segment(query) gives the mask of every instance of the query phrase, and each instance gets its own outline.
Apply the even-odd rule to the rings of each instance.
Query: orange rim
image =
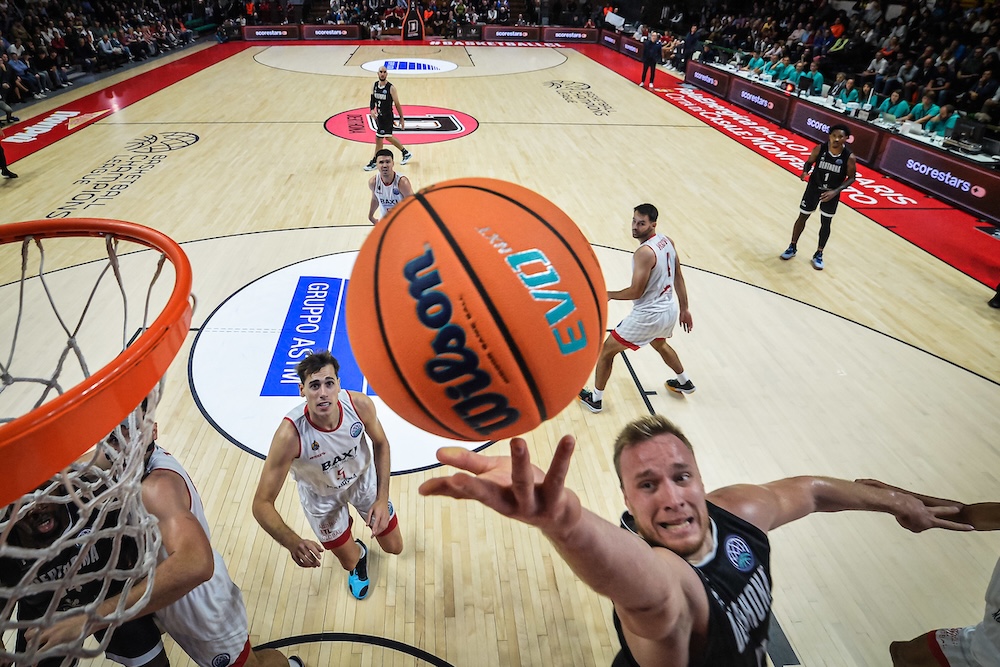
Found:
[[[29,237],[38,238],[111,236],[143,245],[164,253],[174,266],[175,280],[174,288],[162,312],[134,343],[102,368],[73,388],[9,423],[0,426],[0,467],[7,481],[0,493],[0,507],[13,502],[71,463],[108,434],[155,386],[165,373],[188,334],[192,313],[190,301],[192,278],[189,260],[177,243],[157,230],[124,221],[82,218],[68,218],[57,220],[42,220],[0,225],[0,244],[18,243]]]

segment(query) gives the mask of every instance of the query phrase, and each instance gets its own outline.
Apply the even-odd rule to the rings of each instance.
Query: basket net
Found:
[[[0,663],[34,664],[43,659],[62,658],[63,665],[101,654],[112,632],[97,640],[86,640],[97,628],[115,628],[140,614],[149,597],[149,585],[138,603],[126,608],[127,593],[146,577],[151,583],[161,543],[155,520],[142,507],[140,490],[146,447],[151,441],[166,368],[187,331],[190,318],[190,268],[181,250],[167,238],[134,225],[93,220],[65,220],[56,228],[29,223],[0,226],[0,312],[15,314],[0,323],[0,467],[11,471],[12,480],[0,494],[0,638]],[[36,633],[67,617],[80,615],[85,619],[80,635],[69,642],[42,648]],[[107,599],[120,594],[116,608],[103,615],[97,609]],[[10,231],[20,225],[33,225],[28,236]],[[150,312],[162,313],[150,326]],[[80,265],[80,256],[95,258]],[[165,316],[173,326],[163,327]]]

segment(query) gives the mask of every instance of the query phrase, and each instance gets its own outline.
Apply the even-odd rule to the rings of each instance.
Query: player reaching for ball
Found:
[[[383,219],[390,211],[406,197],[412,195],[413,191],[409,179],[394,171],[394,159],[392,151],[388,149],[381,149],[376,154],[376,161],[378,173],[370,178],[368,186],[372,193],[370,209],[368,219],[372,224],[376,224],[375,212],[381,208],[381,212],[379,219]]]
[[[364,599],[369,593],[366,546],[362,541],[353,539],[348,504],[353,505],[384,550],[395,555],[401,553],[403,544],[397,518],[389,498],[390,458],[389,444],[370,398],[361,393],[344,390],[340,387],[339,363],[327,350],[307,355],[296,367],[300,382],[300,394],[307,400],[286,415],[274,435],[253,502],[253,516],[273,538],[290,552],[293,560],[299,567],[320,567],[323,549],[332,551],[348,574],[350,592],[358,599]],[[299,496],[308,521],[321,543],[304,539],[286,524],[275,508],[275,501],[289,470],[298,484]]]
[[[607,292],[608,300],[633,300],[633,309],[625,319],[615,327],[605,340],[595,370],[594,390],[581,390],[579,397],[582,403],[593,412],[600,412],[603,407],[603,393],[610,375],[615,356],[627,349],[635,350],[648,344],[659,353],[665,363],[677,374],[677,379],[666,380],[665,387],[674,392],[689,394],[695,392],[695,386],[687,376],[678,355],[666,342],[678,320],[685,332],[690,332],[693,326],[686,289],[678,254],[671,239],[655,231],[659,211],[652,204],[644,203],[634,209],[631,226],[633,238],[638,239],[640,244],[633,257],[633,272],[630,286],[621,290]]]

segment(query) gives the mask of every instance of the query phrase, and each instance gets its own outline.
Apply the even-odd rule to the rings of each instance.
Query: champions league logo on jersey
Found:
[[[726,555],[732,565],[741,572],[748,572],[755,567],[755,559],[747,543],[740,536],[731,535],[726,539],[724,548]]]
[[[222,653],[215,656],[212,660],[212,667],[225,667],[230,664],[231,659],[230,654],[226,653]]]
[[[358,437],[361,433],[363,429],[363,424],[360,422],[356,422],[351,425],[350,429],[350,433],[352,437]]]

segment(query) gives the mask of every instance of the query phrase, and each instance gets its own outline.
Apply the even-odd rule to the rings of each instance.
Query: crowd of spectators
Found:
[[[807,75],[819,89],[828,81],[837,96],[897,109],[921,107],[924,102],[969,114],[993,126],[1000,121],[1000,2],[982,0],[969,7],[956,0],[909,0],[884,6],[877,0],[863,0],[849,9],[838,8],[829,0],[760,0],[744,11],[731,10],[725,2],[705,2],[689,13],[685,5],[643,5],[642,16],[634,17],[636,38],[645,39],[652,31],[662,34],[662,60],[678,70],[696,53],[702,61],[734,61],[777,79],[796,82]],[[11,119],[11,107],[71,84],[70,71],[94,72],[155,56],[192,41],[197,35],[185,27],[195,16],[178,2],[166,5],[157,0],[45,0],[18,5],[14,0],[0,0],[0,81],[3,87],[1,110]],[[540,0],[526,0],[515,14],[509,0],[415,0],[428,36],[456,37],[465,25],[538,25]],[[219,22],[218,40],[237,38],[240,25],[311,20],[311,0],[254,0],[222,6],[215,0],[197,4],[202,20]],[[373,39],[402,27],[408,0],[329,0],[329,10],[324,1],[321,23],[358,25]],[[609,12],[622,13],[614,5],[588,0],[550,0],[547,21],[554,26],[612,28],[605,20]],[[647,15],[655,6],[659,16]]]
[[[18,4],[9,0],[0,0],[0,85],[2,89],[0,109],[5,115],[0,121],[12,122],[18,119],[13,114],[17,105],[46,97],[50,92],[73,85],[71,74],[78,72],[91,73],[115,69],[128,63],[154,57],[194,41],[195,33],[184,26],[191,15],[182,11],[179,4],[166,7],[155,1],[105,2],[98,0],[51,0]]]
[[[923,124],[942,115],[953,124],[959,114],[968,114],[989,125],[1000,125],[1000,5],[979,0],[969,7],[955,0],[908,0],[883,7],[878,0],[857,3],[852,9],[836,9],[829,0],[795,1],[757,2],[745,16],[708,5],[697,15],[687,17],[666,7],[656,28],[666,32],[663,50],[666,61],[678,69],[697,52],[701,61],[713,62],[738,60],[741,67],[797,84],[800,77],[809,76],[819,93],[826,81],[835,97],[883,108],[923,110],[927,101],[935,112],[914,119]]]

